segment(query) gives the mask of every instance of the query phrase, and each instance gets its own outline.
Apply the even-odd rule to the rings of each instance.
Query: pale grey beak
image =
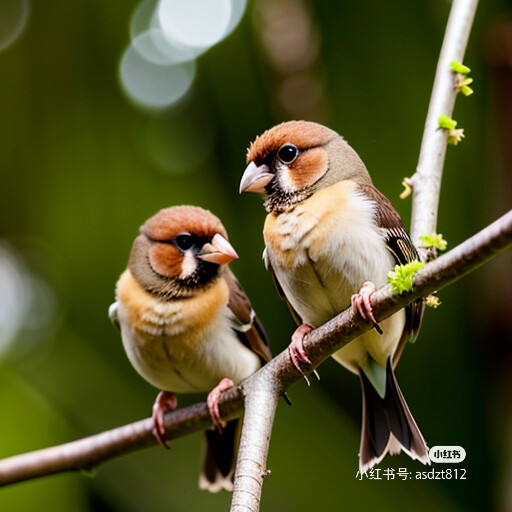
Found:
[[[258,166],[253,162],[251,161],[246,168],[240,183],[239,193],[247,192],[251,192],[263,194],[266,194],[265,187],[273,178],[274,176],[267,165],[262,165]]]
[[[205,244],[198,256],[202,260],[215,263],[220,265],[229,263],[239,257],[229,242],[221,235],[217,233],[213,237],[210,243]]]

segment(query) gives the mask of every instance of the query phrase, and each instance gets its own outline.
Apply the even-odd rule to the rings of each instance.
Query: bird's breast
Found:
[[[267,215],[264,230],[267,258],[289,302],[305,322],[320,325],[350,305],[350,296],[358,291],[364,281],[373,280],[377,287],[385,284],[387,273],[392,266],[392,257],[386,246],[382,233],[375,220],[375,203],[361,194],[353,181],[343,181],[318,191],[309,198],[296,206],[292,211]]]
[[[293,309],[298,313],[302,320],[316,327],[323,324],[349,306],[351,296],[359,291],[364,281],[373,281],[378,288],[387,282],[387,274],[394,264],[393,256],[387,248],[382,231],[376,223],[375,215],[376,203],[360,193],[356,184],[349,181],[343,181],[317,192],[290,212],[268,216],[265,225],[266,258]],[[393,353],[400,339],[405,320],[405,314],[401,311],[380,323],[384,331],[383,337],[371,330],[343,348],[334,355],[335,359],[355,373],[367,367],[370,357],[384,367],[388,356]]]
[[[220,279],[214,284],[197,295],[181,299],[165,300],[145,290],[135,279],[128,269],[121,275],[116,288],[116,295],[123,308],[126,323],[130,325],[131,329],[148,339],[157,338],[167,338],[172,339],[175,345],[180,346],[187,350],[193,349],[195,345],[201,342],[201,333],[213,320],[217,316],[220,309],[228,302],[229,290],[225,281]]]
[[[117,287],[118,312],[124,348],[130,361],[138,373],[157,388],[175,392],[198,392],[209,391],[224,377],[229,377],[236,383],[253,373],[260,365],[259,358],[241,343],[232,328],[227,305],[230,290],[222,278],[213,285],[196,296],[184,299],[163,301],[144,290],[127,270],[119,279]]]

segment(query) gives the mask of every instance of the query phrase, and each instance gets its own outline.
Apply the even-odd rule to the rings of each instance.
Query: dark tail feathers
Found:
[[[428,455],[428,448],[410,412],[401,392],[392,367],[388,357],[386,368],[386,392],[383,400],[368,379],[361,370],[360,374],[363,394],[363,415],[359,470],[363,473],[381,461],[387,452],[391,455],[398,454],[402,448],[411,458],[419,460],[425,464],[431,464]]]
[[[206,430],[202,456],[203,461],[199,481],[199,488],[213,492],[217,492],[223,489],[229,491],[233,491],[233,479],[240,435],[241,419],[236,419],[227,422],[221,433],[214,430]]]

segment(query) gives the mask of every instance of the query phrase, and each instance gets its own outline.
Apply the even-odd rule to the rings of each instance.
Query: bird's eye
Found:
[[[277,155],[280,161],[285,164],[289,164],[293,162],[296,158],[298,154],[298,148],[291,144],[285,144],[278,151]]]
[[[189,250],[194,244],[194,236],[188,233],[182,233],[178,235],[177,236],[175,240],[176,241],[176,245],[180,250],[185,251]]]

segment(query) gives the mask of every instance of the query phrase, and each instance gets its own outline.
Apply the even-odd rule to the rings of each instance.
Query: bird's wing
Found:
[[[251,349],[262,359],[262,363],[268,362],[272,357],[270,350],[266,333],[262,324],[256,315],[247,296],[242,287],[230,269],[226,267],[223,276],[227,283],[229,288],[229,299],[228,306],[234,317],[234,328],[241,342],[246,346]]]
[[[419,255],[406,230],[404,229],[401,218],[388,199],[374,187],[371,185],[359,184],[360,187],[365,195],[374,200],[377,205],[376,215],[377,224],[384,230],[387,247],[393,255],[398,264],[406,264],[419,259]],[[393,363],[395,366],[407,341],[413,342],[416,338],[419,331],[424,310],[424,303],[423,299],[419,299],[405,308],[406,316],[406,321],[403,335],[394,356]]]
[[[118,302],[116,301],[110,305],[108,311],[108,315],[112,323],[116,329],[120,331],[120,324],[118,316]]]

